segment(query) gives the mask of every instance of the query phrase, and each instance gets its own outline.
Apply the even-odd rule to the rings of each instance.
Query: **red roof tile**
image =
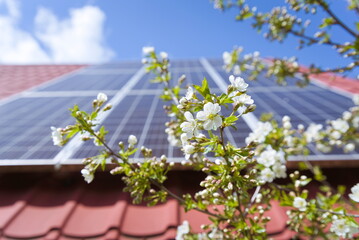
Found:
[[[0,99],[4,98],[9,96],[23,91],[58,77],[71,72],[80,68],[84,67],[86,65],[0,65],[0,81],[1,85],[0,92]]]
[[[355,94],[359,94],[359,80],[341,76],[333,73],[322,73],[318,74],[310,74],[309,78],[314,82],[318,83],[327,87],[334,90],[340,90],[349,93]],[[310,69],[304,66],[300,66],[299,71],[304,73],[308,73]],[[268,59],[263,59],[263,61],[269,64],[270,64],[275,60],[271,58],[266,58]]]
[[[357,80],[346,77],[341,76],[333,73],[321,73],[319,74],[311,74],[310,77],[313,80],[321,83],[325,85],[330,88],[335,89],[343,90],[344,91],[355,94],[359,94],[359,81]],[[303,72],[309,72],[309,69],[305,67],[301,66],[300,69]]]
[[[20,187],[14,187],[14,183],[8,181],[0,186],[0,239],[62,239],[62,240],[91,238],[96,239],[148,239],[155,240],[174,239],[176,235],[176,229],[184,220],[188,220],[194,232],[200,232],[202,224],[209,223],[208,216],[193,210],[186,213],[176,200],[172,199],[165,203],[152,207],[131,204],[128,194],[121,191],[123,184],[113,181],[117,177],[99,175],[93,184],[87,185],[81,178],[78,173],[63,177],[59,177],[43,174],[38,179],[32,180],[28,178],[35,173],[24,176],[17,175],[16,182]],[[268,213],[275,222],[268,225],[268,233],[277,240],[276,235],[284,237],[279,239],[290,239],[285,237],[293,236],[286,229],[286,219],[285,210],[273,202],[272,210]],[[174,179],[173,184],[177,185],[178,181]],[[186,175],[197,175],[185,173]],[[182,184],[177,187],[181,188]],[[192,176],[191,179],[196,179]]]
[[[175,239],[177,226],[186,220],[190,223],[193,232],[201,232],[200,225],[209,223],[208,216],[194,210],[185,213],[182,207],[173,198],[165,203],[152,207],[132,204],[129,195],[121,191],[123,185],[116,176],[111,176],[107,173],[98,174],[94,182],[86,185],[79,173],[54,174],[46,173],[11,173],[0,176],[0,239],[51,239],[56,240],[93,239],[114,239],[126,240],[143,239],[156,240]],[[295,234],[287,228],[286,208],[281,207],[277,202],[271,201],[272,208],[265,215],[270,216],[271,220],[267,225],[268,236],[277,240],[289,240]],[[203,174],[189,171],[175,171],[169,173],[168,188],[181,192],[195,189],[203,178]],[[330,179],[334,179],[336,184],[343,184],[351,187],[357,180],[351,177],[356,173],[358,169],[328,169],[324,171]]]

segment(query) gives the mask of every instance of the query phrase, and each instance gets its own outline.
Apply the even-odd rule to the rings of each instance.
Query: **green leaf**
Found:
[[[336,23],[336,21],[331,17],[327,17],[329,18],[324,18],[322,24],[318,27],[320,28],[324,28],[328,26],[330,26]]]
[[[238,117],[233,115],[231,116],[230,116],[226,118],[225,117],[225,122],[228,123],[232,123],[238,120]]]
[[[299,170],[303,170],[301,171],[306,170],[308,169],[308,166],[304,163],[306,162],[299,162],[298,164]]]
[[[78,127],[75,127],[72,131],[67,134],[66,138],[69,139],[75,135],[79,130]]]
[[[92,113],[90,117],[91,120],[93,120],[97,117],[98,113],[99,112],[96,111],[92,112]]]
[[[273,113],[263,113],[260,118],[260,121],[265,122],[271,120],[273,117]]]
[[[128,152],[127,155],[128,156],[130,156],[137,152],[138,148],[137,148],[133,149],[133,150]]]
[[[210,92],[206,78],[204,78],[202,82],[202,86],[194,85],[194,87],[206,100],[210,94]]]
[[[346,188],[347,187],[343,185],[339,185],[337,188],[339,193],[343,195],[344,193],[345,195]]]

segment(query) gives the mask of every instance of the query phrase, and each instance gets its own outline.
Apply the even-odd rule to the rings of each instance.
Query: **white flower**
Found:
[[[292,126],[290,122],[284,122],[283,124],[283,128],[287,129],[291,129]]]
[[[286,166],[279,163],[275,163],[273,167],[273,172],[275,173],[275,177],[278,178],[285,178],[287,177],[286,170],[287,172]]]
[[[298,126],[297,127],[299,131],[303,131],[304,129],[304,125],[302,124],[298,124]]]
[[[345,145],[344,148],[344,152],[350,152],[355,150],[355,144],[351,143],[349,143]]]
[[[260,179],[265,182],[272,182],[274,180],[275,176],[274,172],[269,168],[266,168],[261,171]]]
[[[181,139],[182,144],[183,146],[188,144],[188,138],[187,133],[182,133],[180,137]]]
[[[283,124],[285,122],[287,122],[291,120],[289,116],[285,115],[282,119]]]
[[[217,114],[220,112],[221,108],[218,103],[212,104],[214,103],[209,102],[205,104],[204,107],[203,111],[198,112],[196,117],[201,121],[204,121],[203,126],[204,129],[207,130],[215,130],[220,126],[222,125],[222,118]]]
[[[87,169],[85,168],[81,170],[81,173],[84,178],[84,179],[87,183],[91,183],[93,181],[94,177],[93,173],[92,173]]]
[[[162,59],[167,59],[168,58],[168,54],[165,52],[160,52],[159,54]],[[152,50],[152,52],[153,52],[153,51]]]
[[[183,147],[183,152],[184,150],[186,160],[188,160],[189,159],[191,154],[195,152],[195,147],[189,144],[188,144],[184,146]]]
[[[268,149],[270,150],[263,151],[260,155],[257,160],[258,163],[262,164],[267,167],[273,166],[276,161],[276,157],[277,153],[275,150],[272,149]]]
[[[235,89],[236,90],[241,92],[245,92],[247,89],[248,85],[249,84],[245,83],[244,79],[240,77],[236,77],[232,75],[229,78],[229,82],[230,80],[231,84]]]
[[[295,197],[293,203],[293,205],[296,209],[297,208],[301,211],[305,211],[306,209],[307,204],[306,200],[300,197]]]
[[[155,51],[154,47],[150,46],[146,46],[142,48],[142,51],[144,55],[147,55]]]
[[[215,159],[215,164],[218,165],[222,165],[224,162],[220,159]]]
[[[233,74],[238,76],[238,74],[239,76],[242,72],[239,65],[234,65],[233,70]]]
[[[128,141],[129,145],[133,147],[136,143],[137,145],[137,140],[136,136],[132,135],[131,134],[128,138]]]
[[[291,120],[289,116],[285,116],[282,118],[283,128],[288,129],[290,129],[292,126],[290,120]]]
[[[224,54],[222,55],[225,66],[226,65],[230,64],[232,60],[232,57],[230,53],[226,51],[222,53]]]
[[[335,131],[331,132],[330,136],[334,139],[339,139],[341,137],[341,133],[338,131]]]
[[[311,142],[317,140],[319,140],[320,136],[319,137],[319,132],[322,128],[323,126],[321,124],[317,124],[311,123],[304,134],[306,138],[307,142]]]
[[[194,92],[193,88],[189,86],[187,89],[186,95],[185,98],[186,99],[189,101],[193,98]]]
[[[350,227],[345,220],[346,219],[337,219],[335,220],[334,220],[330,229],[330,231],[334,232],[334,233],[340,237],[341,237],[345,238],[347,233],[351,232],[350,231]]]
[[[223,233],[216,228],[214,228],[208,235],[208,236],[210,239],[221,240],[223,239]]]
[[[353,193],[349,194],[349,196],[353,201],[358,202],[359,202],[359,183],[355,185],[351,188],[351,192]]]
[[[352,99],[355,105],[359,105],[359,94],[355,94]]]
[[[345,111],[345,113],[344,111],[342,115],[344,120],[348,120],[352,117],[352,113],[348,111]]]
[[[248,54],[246,54],[243,56],[244,60],[250,60],[248,59],[252,58],[252,54],[250,53]]]
[[[249,105],[254,103],[254,100],[250,98],[252,97],[246,94],[241,94],[240,96],[236,96],[231,99],[235,102],[235,104],[239,105],[243,105],[245,104]]]
[[[273,129],[272,125],[268,122],[262,123],[264,122],[259,122],[256,129],[251,133],[249,135],[245,140],[246,144],[248,144],[254,141],[260,143],[264,142],[265,138]]]
[[[343,133],[344,133],[349,129],[349,125],[346,121],[341,119],[336,119],[338,120],[331,121],[331,123],[333,127],[333,129],[337,130]]]
[[[327,153],[331,151],[331,147],[328,146],[321,143],[317,143],[316,146],[316,148],[320,151],[324,153]]]
[[[182,131],[186,133],[188,138],[192,138],[193,136],[197,137],[199,134],[197,127],[197,123],[192,114],[188,111],[187,110],[184,114],[185,117],[187,121],[183,122],[180,126],[182,130]]]
[[[189,224],[188,221],[183,221],[182,225],[179,225],[177,228],[177,234],[175,239],[178,240],[182,240],[184,239],[183,235],[188,234],[190,230]]]
[[[63,146],[64,142],[63,143],[63,138],[61,132],[61,128],[57,128],[52,126],[51,128],[52,132],[52,136],[53,144],[59,146]]]
[[[101,92],[99,94],[98,92],[97,99],[98,101],[103,103],[104,102],[108,101],[106,100],[108,99],[106,94]]]
[[[165,131],[168,135],[167,139],[170,144],[170,145],[179,147],[180,145],[181,147],[181,141],[179,139],[178,140],[174,134],[174,130],[170,128],[166,128]]]

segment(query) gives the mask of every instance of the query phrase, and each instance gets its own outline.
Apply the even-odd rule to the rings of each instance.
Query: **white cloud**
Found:
[[[98,7],[92,6],[87,6],[77,9],[71,9],[69,18],[60,21],[52,12],[45,8],[39,8],[34,21],[36,32],[33,34],[22,30],[17,26],[21,16],[19,9],[19,3],[15,0],[0,0],[0,6],[3,5],[7,10],[7,15],[0,15],[0,27],[1,31],[0,40],[0,63],[17,64],[42,63],[96,63],[110,61],[114,55],[113,51],[104,44],[104,27],[105,15]]]

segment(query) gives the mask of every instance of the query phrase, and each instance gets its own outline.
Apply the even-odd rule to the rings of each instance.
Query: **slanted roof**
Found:
[[[176,233],[176,227],[185,220],[189,221],[195,231],[200,231],[200,225],[208,221],[206,216],[193,211],[185,214],[175,201],[171,200],[167,203],[151,208],[141,205],[132,205],[129,196],[121,191],[123,186],[119,177],[111,176],[107,173],[97,174],[94,183],[87,185],[83,180],[77,170],[82,167],[81,162],[82,158],[96,154],[97,150],[89,143],[78,146],[70,142],[70,147],[61,149],[53,145],[50,136],[50,126],[63,127],[71,122],[67,109],[76,103],[87,110],[99,91],[106,93],[114,106],[113,111],[102,120],[111,132],[108,139],[112,145],[116,145],[119,140],[126,141],[129,134],[136,134],[140,143],[153,148],[156,155],[166,154],[172,161],[181,161],[183,155],[179,150],[168,145],[163,125],[168,119],[162,109],[162,104],[158,99],[160,87],[149,83],[150,76],[146,75],[142,65],[134,61],[94,66],[68,66],[69,70],[52,77],[43,78],[44,84],[34,80],[28,85],[19,83],[15,91],[31,88],[24,94],[15,94],[0,101],[0,170],[5,171],[9,169],[20,168],[29,172],[0,174],[0,238],[7,239],[142,239],[173,239]],[[323,123],[328,118],[334,119],[340,116],[343,111],[352,106],[350,91],[333,91],[316,83],[302,90],[294,86],[296,79],[289,79],[289,86],[285,88],[275,85],[273,81],[262,76],[258,82],[250,82],[249,92],[259,109],[248,118],[240,121],[237,132],[227,133],[226,137],[240,146],[262,112],[274,111],[277,121],[284,115],[289,115],[295,124]],[[172,61],[173,79],[186,73],[189,84],[199,84],[205,76],[216,92],[224,91],[228,83],[228,74],[221,67],[221,60],[201,60]],[[285,209],[279,207],[277,203],[273,201],[273,207],[269,214],[272,218],[267,230],[273,239],[289,239],[294,234],[287,229]],[[179,192],[193,192],[203,176],[196,172],[171,172],[170,180],[166,182],[171,190]],[[311,147],[313,160],[338,164],[342,166],[359,162],[358,153],[344,154],[338,151],[328,155],[319,154]],[[336,183],[350,186],[355,183],[353,177],[357,169],[348,169],[339,174],[337,169],[331,176],[336,176]],[[30,72],[38,66],[4,66],[9,71],[2,76],[13,75],[12,70]],[[57,165],[61,172],[36,172],[45,168],[52,171]],[[355,88],[359,85],[357,81],[350,80]],[[13,79],[42,79],[27,77],[22,78],[18,77]],[[55,69],[62,66],[41,66]],[[0,74],[1,84],[6,82],[2,79]],[[71,173],[71,168],[77,172]]]

